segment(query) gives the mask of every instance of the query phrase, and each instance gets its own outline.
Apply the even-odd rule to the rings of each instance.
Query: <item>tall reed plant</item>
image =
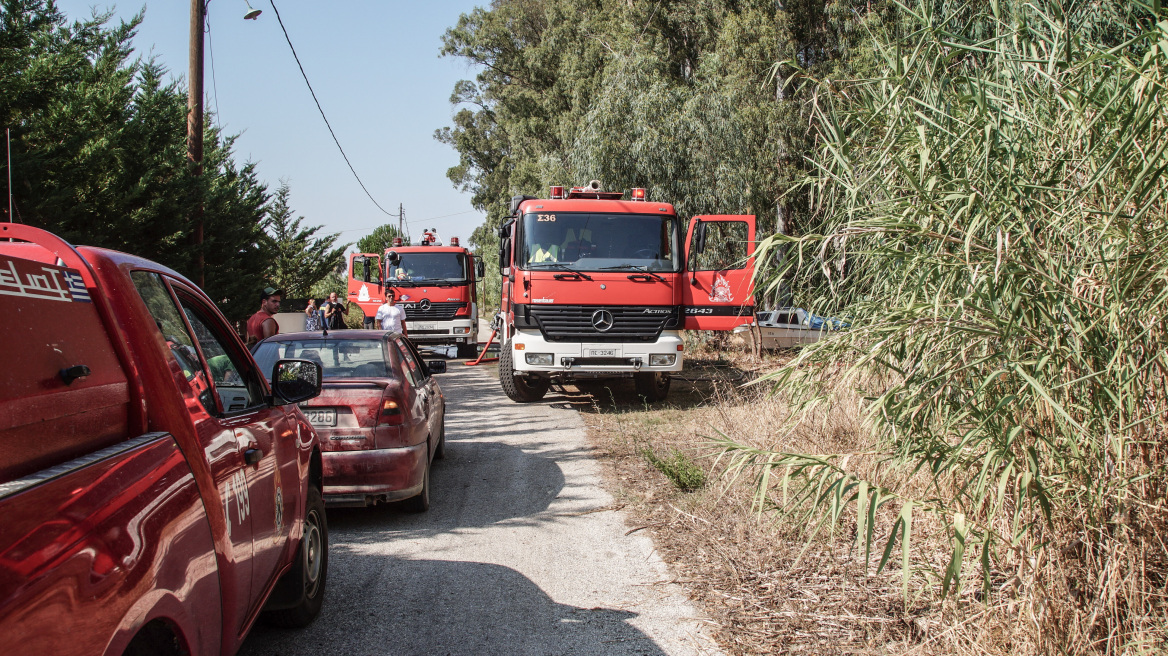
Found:
[[[806,513],[814,525],[855,520],[859,547],[878,557],[877,569],[900,560],[906,596],[911,572],[929,566],[912,558],[914,519],[926,514],[948,534],[948,564],[936,573],[941,594],[951,594],[973,570],[988,593],[1001,593],[1001,570],[1030,562],[1030,589],[1070,599],[1075,630],[1049,605],[1039,605],[1038,624],[1064,629],[1059,649],[1110,651],[1150,635],[1163,640],[1167,566],[1157,531],[1165,527],[1165,454],[1168,420],[1168,143],[1165,86],[1168,69],[1168,14],[1156,3],[989,0],[946,2],[926,0],[902,5],[901,37],[877,45],[883,76],[857,81],[803,80],[817,85],[815,116],[821,147],[812,159],[817,172],[808,180],[819,226],[811,234],[772,236],[762,244],[763,252],[781,250],[783,264],[772,271],[770,285],[791,284],[809,307],[849,319],[852,327],[808,348],[766,380],[798,401],[790,425],[829,404],[839,381],[863,381],[874,444],[863,455],[881,466],[856,471],[856,454],[799,454],[721,441],[732,472],[757,474],[759,508]],[[1033,564],[1054,560],[1065,564],[1059,581]],[[906,473],[929,484],[909,488]]]

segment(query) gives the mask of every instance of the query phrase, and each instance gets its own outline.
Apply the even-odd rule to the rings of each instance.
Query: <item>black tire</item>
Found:
[[[269,624],[290,628],[302,628],[312,623],[320,613],[326,587],[328,564],[328,531],[324,503],[319,489],[314,486],[309,486],[304,525],[304,532],[297,550],[295,565],[286,576],[302,577],[304,584],[304,598],[294,607],[266,612],[264,618]]]
[[[420,513],[428,511],[430,507],[430,464],[428,461],[424,470],[422,491],[417,495],[402,502],[404,510],[411,513]]]
[[[668,394],[672,378],[668,372],[657,372],[655,373],[637,373],[633,375],[636,394],[651,403],[664,400]]]
[[[478,355],[478,345],[475,343],[471,343],[467,344],[457,344],[457,357],[460,359],[475,359]]]
[[[534,382],[530,382],[527,378],[515,375],[512,358],[512,343],[510,339],[501,350],[499,364],[499,373],[501,385],[505,393],[511,400],[521,403],[537,402],[545,396],[551,384],[550,378],[539,378]]]
[[[444,422],[443,420],[440,430],[440,437],[434,453],[434,459],[440,460],[445,458],[445,437]]]

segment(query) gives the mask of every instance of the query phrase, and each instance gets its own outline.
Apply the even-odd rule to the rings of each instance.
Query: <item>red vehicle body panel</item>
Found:
[[[35,262],[52,269],[58,257],[83,283],[72,288],[74,303],[55,302],[23,293],[0,294],[0,312],[13,320],[4,353],[15,375],[0,384],[0,445],[6,454],[0,475],[0,641],[11,654],[119,654],[146,623],[159,618],[171,627],[191,654],[235,653],[282,573],[290,569],[300,537],[308,489],[319,454],[315,432],[293,406],[270,406],[214,415],[204,408],[206,383],[184,371],[130,276],[156,274],[193,314],[234,340],[224,343],[252,377],[256,365],[208,297],[174,271],[133,255],[86,247],[74,248],[43,231],[12,224],[0,229],[0,236],[35,241],[37,245],[0,241],[0,271],[21,272]],[[55,373],[73,365],[86,365],[91,373],[68,384]],[[255,467],[244,467],[243,452],[250,448],[263,452]],[[8,280],[0,273],[0,292],[14,289]],[[265,395],[271,395],[263,376],[257,377]]]

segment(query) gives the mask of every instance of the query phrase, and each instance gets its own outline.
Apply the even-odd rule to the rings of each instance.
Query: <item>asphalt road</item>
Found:
[[[468,367],[451,360],[449,373],[439,376],[447,401],[447,457],[432,469],[431,511],[413,516],[392,507],[329,510],[330,556],[328,585],[322,614],[308,630],[292,631],[256,626],[241,654],[420,654],[478,654],[682,655],[719,653],[703,624],[642,531],[632,533],[601,482],[600,466],[589,454],[583,423],[577,413],[552,393],[542,404],[513,404],[502,393],[492,367]]]

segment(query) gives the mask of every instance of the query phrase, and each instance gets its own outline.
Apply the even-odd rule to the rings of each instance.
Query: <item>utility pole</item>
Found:
[[[399,202],[399,230],[398,235],[404,238],[403,225],[404,214],[403,205]]]
[[[194,172],[197,177],[202,177],[203,145],[203,100],[204,34],[206,9],[205,0],[191,0],[189,53],[187,143],[188,158],[194,165]],[[194,241],[197,252],[196,274],[199,287],[204,287],[205,281],[203,245],[204,240],[203,201],[201,194],[192,218],[194,225]]]

